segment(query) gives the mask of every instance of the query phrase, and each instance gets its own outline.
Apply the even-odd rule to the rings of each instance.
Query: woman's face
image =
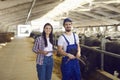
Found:
[[[50,25],[46,25],[46,27],[44,29],[45,33],[48,35],[51,33],[52,29]]]

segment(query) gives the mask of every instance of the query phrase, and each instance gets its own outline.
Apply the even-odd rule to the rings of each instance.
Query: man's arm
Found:
[[[81,54],[81,49],[79,43],[77,44],[78,50],[76,57],[79,58],[80,58]]]
[[[61,55],[69,57],[69,59],[75,59],[75,56],[69,53],[67,53],[63,50],[62,46],[58,46],[58,51]]]
[[[58,51],[61,55],[65,56],[69,55],[63,50],[62,46],[58,46]]]

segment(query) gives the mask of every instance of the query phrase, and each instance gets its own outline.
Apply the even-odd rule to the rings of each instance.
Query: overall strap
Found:
[[[74,43],[76,44],[75,32],[74,34],[73,32],[74,38]]]
[[[64,35],[65,34],[62,34],[68,45],[69,45],[69,42]]]

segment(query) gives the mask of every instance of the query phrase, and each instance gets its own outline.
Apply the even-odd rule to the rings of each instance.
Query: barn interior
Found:
[[[73,32],[78,33],[79,37],[80,44],[82,57],[86,64],[86,65],[81,64],[81,72],[84,79],[82,80],[120,80],[120,27],[120,0],[0,0],[0,51],[1,49],[0,56],[0,65],[4,65],[1,59],[6,59],[6,57],[3,58],[2,55],[7,51],[3,51],[6,45],[7,47],[9,43],[10,43],[14,42],[17,37],[17,39],[22,38],[26,38],[31,40],[31,45],[33,45],[33,43],[36,38],[36,37],[40,36],[43,28],[44,24],[48,22],[52,24],[54,29],[55,41],[56,44],[55,47],[57,50],[57,40],[60,35],[64,32],[63,21],[66,18],[71,18],[73,22]],[[61,56],[58,52],[55,58],[55,71],[56,76],[60,79],[61,77],[59,68],[57,72],[57,69],[59,65],[60,67],[60,62]],[[4,72],[1,66],[0,71],[0,79],[3,80],[10,80],[5,76]],[[19,80],[19,76],[18,78],[14,80]]]

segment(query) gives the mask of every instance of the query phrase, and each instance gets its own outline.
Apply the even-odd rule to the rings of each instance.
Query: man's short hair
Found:
[[[65,18],[67,19],[64,19],[63,24],[64,26],[65,22],[71,22],[73,21],[69,18]]]

